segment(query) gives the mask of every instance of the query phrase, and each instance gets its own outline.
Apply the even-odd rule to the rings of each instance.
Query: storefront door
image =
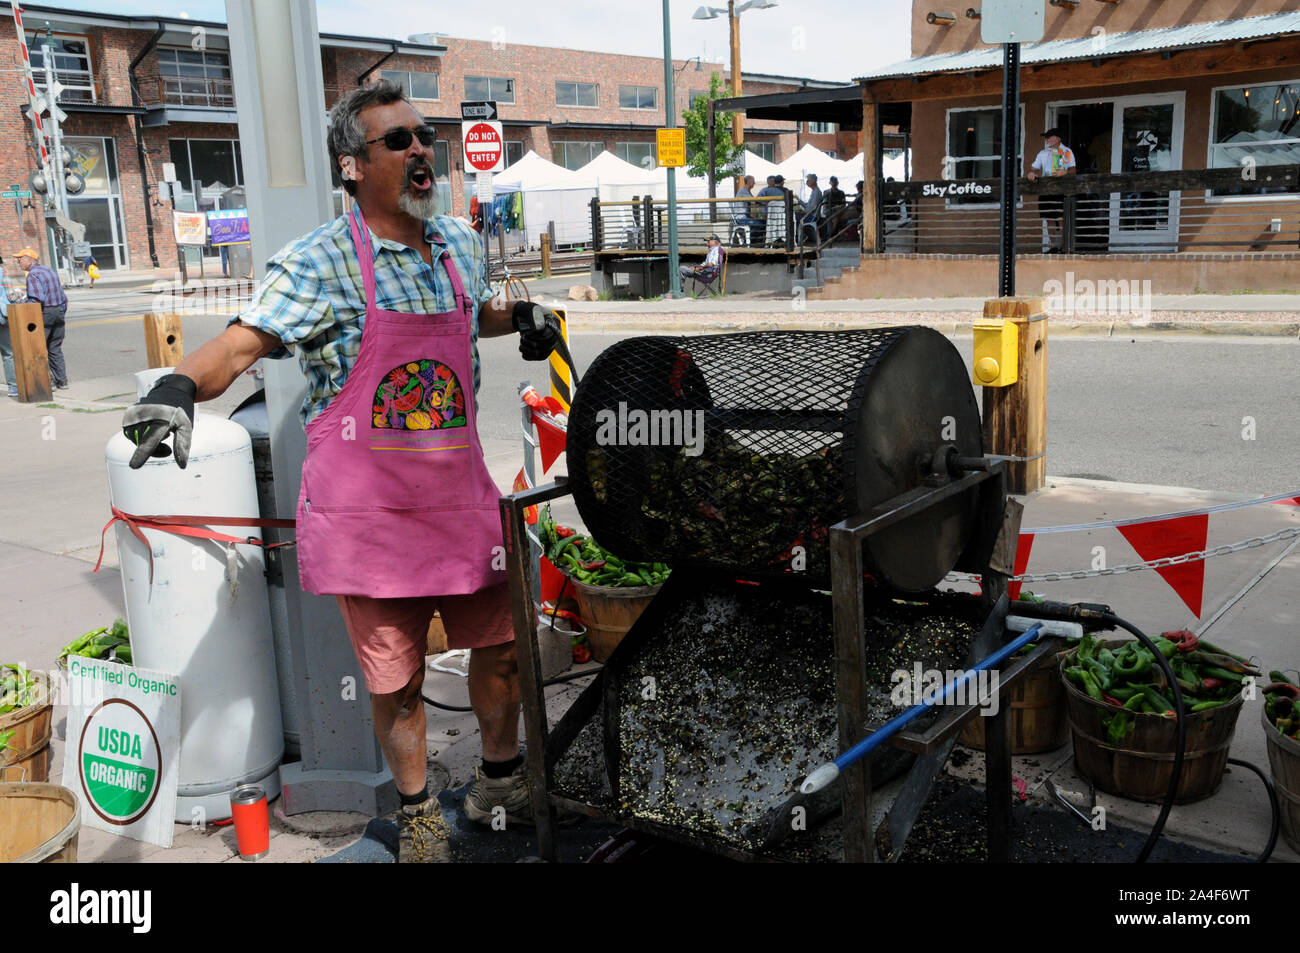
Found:
[[[1184,109],[1184,93],[1178,92],[1098,100],[1094,99],[1052,103],[1048,106],[1047,125],[1075,131],[1065,133],[1082,173],[1170,171],[1181,168]],[[1080,197],[1080,220],[1076,227],[1076,246],[1085,251],[1124,251],[1139,248],[1154,252],[1177,250],[1179,192],[1145,192],[1136,190]],[[1097,126],[1096,119],[1104,119],[1104,128]]]
[[[1116,101],[1112,150],[1112,168],[1119,173],[1140,173],[1181,169],[1183,122],[1183,93],[1126,98]],[[1177,250],[1180,193],[1134,190],[1112,193],[1110,207],[1110,246],[1112,250],[1127,250],[1137,246],[1152,252]]]

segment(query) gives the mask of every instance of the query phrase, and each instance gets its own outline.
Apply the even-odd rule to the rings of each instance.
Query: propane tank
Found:
[[[296,697],[287,598],[280,556],[274,551],[267,551],[266,556],[268,564],[267,583],[285,743],[285,762],[299,760],[301,756],[301,737],[298,725]],[[229,419],[243,426],[250,433],[260,514],[265,518],[276,518],[277,513],[270,442],[268,413],[263,391],[259,391],[233,411]],[[286,538],[292,531],[274,529],[264,535],[273,539]]]
[[[153,582],[150,586],[149,550],[119,521],[115,529],[134,664],[178,676],[181,687],[181,741],[176,814],[177,823],[222,820],[231,817],[230,794],[243,784],[257,784],[273,799],[280,791],[279,769],[284,743],[262,548],[186,537],[159,530],[142,529],[153,553]],[[179,469],[171,457],[149,459],[139,471],[128,468],[135,446],[120,431],[109,440],[106,451],[111,503],[123,512],[140,515],[175,514],[257,518],[259,510],[250,437],[242,426],[212,414],[197,413],[187,468]],[[258,527],[212,527],[226,535],[261,538]],[[145,391],[157,371],[141,377],[140,387]]]

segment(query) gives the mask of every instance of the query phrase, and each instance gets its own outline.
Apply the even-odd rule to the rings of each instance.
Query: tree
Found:
[[[698,95],[683,115],[687,156],[687,171],[691,177],[707,177],[709,172],[708,165],[708,102],[717,99],[722,91],[722,79],[719,73],[713,72],[710,79],[708,99]],[[735,146],[730,135],[733,114],[729,112],[716,112],[715,117],[715,135],[714,172],[716,180],[743,173],[743,146]]]

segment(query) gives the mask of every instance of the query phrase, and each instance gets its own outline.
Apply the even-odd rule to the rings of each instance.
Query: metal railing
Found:
[[[1252,170],[1226,169],[1124,174],[1079,175],[1020,181],[1021,200],[1015,212],[1017,248],[1023,253],[1056,250],[1066,254],[1167,253],[1186,251],[1294,251],[1300,248],[1300,166],[1258,166]],[[1000,179],[952,181],[937,180],[881,184],[876,252],[934,254],[997,254],[999,241]]]
[[[747,247],[793,252],[796,244],[794,204],[793,196],[788,192],[781,196],[750,197],[719,199],[678,199],[677,205],[678,248],[689,252],[705,248],[709,234],[717,233],[727,248]],[[644,196],[625,201],[600,201],[594,197],[590,203],[592,238],[591,248],[597,252],[622,251],[666,251],[668,247],[668,204],[666,200]],[[761,208],[763,215],[749,214]]]
[[[55,81],[63,87],[59,97],[59,102],[64,104],[77,103],[95,103],[99,101],[102,87],[90,71],[55,68],[54,73]],[[34,67],[33,80],[38,91],[45,92],[45,75],[42,68]]]
[[[232,79],[201,77],[181,77],[161,75],[145,75],[138,78],[137,89],[141,102],[146,106],[162,106],[166,105],[230,109],[236,108]]]

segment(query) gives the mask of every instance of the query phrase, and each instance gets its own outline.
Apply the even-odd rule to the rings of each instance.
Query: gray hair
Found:
[[[358,88],[342,97],[330,110],[329,117],[328,146],[332,170],[338,171],[341,156],[353,156],[360,159],[368,159],[368,149],[365,130],[360,118],[360,113],[371,106],[384,105],[407,100],[401,87],[389,81],[382,79],[376,83]],[[342,186],[350,196],[356,194],[356,182],[343,178]]]

